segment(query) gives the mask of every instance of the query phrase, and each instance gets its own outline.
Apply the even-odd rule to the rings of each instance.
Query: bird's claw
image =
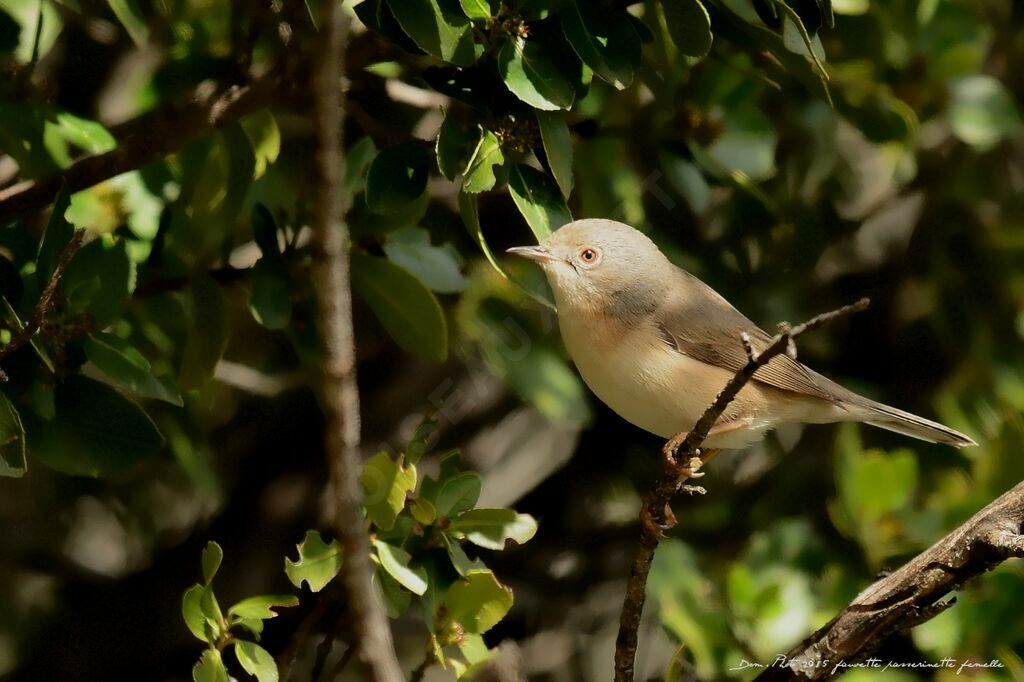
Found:
[[[675,516],[669,504],[665,504],[661,514],[664,519],[664,523],[660,523],[656,521],[646,501],[641,506],[640,519],[643,526],[650,535],[656,538],[662,539],[666,537],[664,531],[675,527],[677,523]]]
[[[708,492],[704,487],[684,484],[681,484],[678,488],[678,492],[684,492],[693,495],[704,495]]]

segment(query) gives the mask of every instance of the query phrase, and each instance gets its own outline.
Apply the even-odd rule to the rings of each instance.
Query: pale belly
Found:
[[[609,407],[632,424],[665,438],[690,429],[731,377],[732,373],[703,363],[676,352],[661,341],[654,328],[629,329],[617,333],[560,319],[560,327],[568,351],[588,387]],[[704,445],[709,447],[740,448],[760,440],[766,432],[780,421],[773,416],[758,414],[754,405],[763,403],[756,394],[764,392],[758,385],[751,385],[744,389],[726,411],[726,419],[740,422],[737,429],[709,438]],[[617,343],[602,343],[601,339],[617,339]]]

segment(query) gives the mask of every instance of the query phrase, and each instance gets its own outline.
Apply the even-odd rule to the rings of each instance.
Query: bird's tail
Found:
[[[877,427],[929,442],[947,444],[957,448],[978,445],[973,439],[962,433],[943,425],[887,405],[861,398],[863,406],[867,408],[869,413],[867,417],[863,419],[864,423]]]

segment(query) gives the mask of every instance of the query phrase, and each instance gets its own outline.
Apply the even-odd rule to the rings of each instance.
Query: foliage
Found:
[[[365,437],[373,453],[363,472],[377,592],[393,618],[415,623],[421,641],[398,643],[461,674],[485,664],[503,638],[560,651],[523,674],[603,679],[619,598],[608,586],[627,573],[637,494],[657,469],[657,444],[592,400],[562,351],[543,278],[532,265],[504,260],[502,248],[541,239],[572,217],[612,217],[642,228],[671,256],[764,325],[803,318],[866,294],[875,300],[871,312],[801,341],[801,359],[850,386],[978,436],[980,449],[958,452],[845,426],[833,446],[827,427],[785,429],[749,453],[709,464],[708,497],[680,501],[678,539],[661,549],[650,586],[662,628],[652,639],[646,676],[695,668],[703,677],[752,677],[737,662],[771,657],[829,618],[878,572],[926,546],[1021,477],[1024,402],[1021,161],[1024,9],[1009,0],[641,0],[364,0],[345,5],[353,21],[346,62],[345,182]],[[31,679],[157,675],[223,680],[230,665],[264,680],[316,592],[326,589],[344,561],[336,542],[311,530],[280,569],[279,556],[311,527],[324,527],[318,341],[309,281],[312,141],[303,84],[311,71],[317,3],[0,1],[0,146],[0,194],[25,181],[46,181],[84,158],[121,150],[139,134],[172,143],[164,156],[75,192],[62,191],[42,215],[0,213],[0,344],[23,330],[75,227],[89,230],[33,340],[0,361],[9,380],[0,387],[0,612],[0,670]],[[1020,672],[1024,632],[1006,624],[1021,601],[1021,569],[1010,564],[967,591],[950,611],[890,645],[894,659],[993,658]],[[255,81],[279,88],[257,111],[182,138],[184,104]],[[214,544],[203,554],[204,579],[187,590],[182,611],[189,631],[207,645],[198,662],[179,622],[152,622],[181,596],[179,555],[213,524],[232,560],[220,568]],[[268,620],[290,597],[252,597],[222,612],[210,585],[217,573],[219,592],[256,584],[269,593],[294,584],[303,603]],[[437,416],[436,434],[404,444],[423,413]],[[116,633],[87,649],[89,631]]]

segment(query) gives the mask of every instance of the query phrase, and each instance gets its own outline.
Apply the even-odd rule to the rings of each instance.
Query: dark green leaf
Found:
[[[162,400],[178,406],[183,404],[180,394],[173,386],[169,377],[163,381],[154,375],[149,362],[132,346],[126,341],[112,334],[100,332],[84,340],[83,349],[88,360],[94,364],[111,382],[140,396]]]
[[[509,171],[509,191],[516,205],[538,240],[543,241],[556,229],[572,221],[572,216],[556,184],[548,175],[529,166],[518,164]]]
[[[39,247],[36,271],[40,290],[49,282],[56,264],[62,252],[74,234],[74,229],[64,216],[70,205],[70,194],[65,185],[58,195],[55,201]]]
[[[436,362],[443,362],[447,356],[447,327],[444,315],[436,298],[421,282],[407,271],[385,259],[354,253],[351,260],[352,287],[371,308],[383,326],[399,345],[408,351]]]
[[[573,147],[568,127],[563,114],[556,112],[537,111],[537,116],[545,154],[552,173],[565,199],[569,199],[573,186]]]
[[[30,449],[36,457],[52,468],[71,474],[98,476],[124,471],[146,456],[152,454],[163,445],[163,439],[150,418],[138,405],[112,387],[92,379],[77,375],[68,378],[55,389],[54,396],[55,418],[50,421],[34,419],[28,431]]]
[[[269,209],[260,202],[253,205],[251,216],[251,222],[254,239],[264,257],[269,257],[273,258],[279,256],[281,252],[279,243],[278,230],[275,219]]]
[[[209,585],[215,576],[223,560],[223,551],[219,544],[213,541],[209,541],[204,549],[202,553],[202,567],[205,585]]]
[[[235,655],[244,670],[257,678],[258,682],[278,682],[279,674],[275,660],[267,651],[257,644],[243,640],[235,640]]]
[[[383,149],[371,164],[367,175],[366,202],[369,210],[382,214],[391,214],[407,207],[421,197],[425,191],[428,175],[429,155],[421,145],[413,143],[407,143]]]
[[[473,43],[472,24],[463,12],[457,0],[419,0],[412,2],[405,0],[390,0],[389,7],[402,28],[420,48],[441,60],[462,66],[472,65],[476,61],[478,47]]]
[[[630,86],[641,63],[641,42],[625,9],[599,6],[591,0],[578,0],[565,8],[560,14],[563,30],[568,41],[579,57],[594,73],[620,90]]]
[[[466,170],[469,159],[478,146],[480,136],[479,129],[469,129],[465,127],[449,112],[446,116],[439,130],[435,148],[439,170],[444,177],[450,180],[454,180],[456,176]]]
[[[444,481],[436,497],[435,507],[438,515],[443,516],[454,516],[470,509],[474,506],[479,498],[482,485],[481,477],[473,472],[464,472]]]
[[[355,194],[362,191],[366,185],[366,174],[370,165],[377,154],[377,149],[371,137],[365,135],[352,145],[345,153],[345,183],[350,193]]]
[[[210,277],[205,276],[192,281],[190,289],[190,318],[181,367],[179,371],[179,385],[186,390],[201,388],[211,377],[227,346],[230,329],[228,323],[225,298],[219,284]]]
[[[282,259],[264,256],[258,260],[252,270],[252,289],[250,299],[250,309],[257,322],[269,329],[283,329],[290,322],[292,315],[291,286],[289,275]]]
[[[667,27],[672,40],[679,51],[688,56],[701,58],[708,54],[712,45],[713,37],[711,29],[710,17],[701,0],[661,0]]]
[[[15,50],[19,43],[19,35],[21,31],[21,26],[6,12],[0,9],[0,54],[9,53]]]
[[[15,407],[5,395],[0,392],[0,477],[22,477],[27,470],[25,431],[19,414]]]
[[[405,51],[415,54],[425,54],[410,38],[398,23],[385,0],[364,0],[354,6],[354,12],[368,28],[385,37]]]
[[[69,312],[89,315],[97,329],[104,329],[119,318],[135,286],[136,275],[135,268],[128,255],[125,239],[116,240],[106,236],[94,240],[82,247],[69,264],[60,286],[67,299]]]
[[[456,293],[466,288],[468,281],[461,273],[460,257],[457,251],[449,244],[435,246],[430,243],[430,233],[423,228],[406,227],[389,233],[382,247],[388,258],[416,276],[432,290],[442,293]]]
[[[500,550],[504,549],[506,541],[510,539],[520,544],[527,542],[536,533],[537,523],[530,515],[518,513],[511,509],[472,509],[451,520],[449,531],[485,549]]]
[[[198,663],[193,667],[192,674],[194,682],[228,682],[229,678],[227,672],[220,654],[216,649],[208,649],[203,652]]]
[[[504,155],[500,143],[495,135],[490,131],[483,129],[481,135],[465,169],[463,191],[472,194],[490,190],[496,183],[494,166],[501,166],[504,162]]]
[[[368,520],[382,530],[391,530],[398,515],[405,506],[406,496],[415,489],[417,480],[416,468],[412,465],[404,466],[402,457],[396,462],[385,452],[380,452],[366,461],[360,476],[363,493],[363,502]]]
[[[451,620],[460,624],[468,633],[483,634],[499,622],[509,611],[513,603],[512,590],[499,583],[491,570],[471,570],[466,577],[455,582],[448,590],[444,599]]]
[[[312,592],[319,592],[340,572],[342,560],[341,547],[334,539],[326,545],[318,532],[309,529],[301,543],[297,546],[299,558],[295,561],[285,558],[285,572],[288,578],[297,588],[301,588],[304,580]]]
[[[394,619],[398,618],[405,613],[411,603],[412,595],[409,591],[403,588],[401,584],[385,571],[383,567],[378,565],[373,575],[373,582],[380,598],[385,607],[385,611],[388,617]]]
[[[382,568],[400,584],[414,594],[421,595],[425,592],[427,586],[426,579],[426,572],[421,568],[411,568],[409,564],[412,556],[402,548],[375,539],[373,543],[376,549]]]
[[[570,109],[575,97],[575,90],[566,73],[560,68],[558,60],[537,40],[519,37],[509,39],[499,52],[498,65],[501,77],[511,92],[528,104],[542,110]]]

